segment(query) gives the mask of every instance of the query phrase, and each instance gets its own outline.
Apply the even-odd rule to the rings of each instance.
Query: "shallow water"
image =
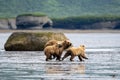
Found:
[[[78,46],[81,44],[85,44],[86,48],[87,46],[86,52],[87,56],[89,59],[88,60],[84,60],[84,62],[80,62],[77,57],[75,57],[74,62],[70,62],[69,59],[70,57],[67,58],[63,61],[56,61],[54,60],[46,62],[45,59],[44,53],[41,51],[20,51],[22,52],[16,51],[5,51],[1,48],[5,48],[1,44],[0,57],[0,80],[119,80],[120,78],[120,35],[119,33],[112,34],[110,33],[105,34],[99,33],[91,33],[89,34],[65,34],[72,42],[74,46]],[[7,34],[5,38],[6,40],[9,35],[10,34],[8,34]],[[2,44],[5,43],[5,42],[4,38]],[[1,37],[3,35],[0,35],[0,39]]]
[[[6,41],[11,34],[12,33],[0,33],[0,50],[4,50],[4,45]]]
[[[2,51],[4,52],[0,52],[0,80],[57,80],[65,79],[78,80],[115,80],[119,80],[120,78],[120,52],[110,52],[112,51],[104,52],[87,52],[87,55],[89,59],[84,61],[85,62],[79,62],[78,58],[76,57],[74,60],[74,62],[70,62],[69,59],[69,57],[65,59],[66,60],[60,62],[54,60],[46,62],[45,59],[45,55],[44,57],[43,52],[10,52]]]
[[[99,49],[110,48],[120,48],[120,33],[79,33],[81,34],[75,33],[68,33],[70,34],[65,34],[72,42],[74,46],[79,46],[80,44],[84,44],[86,47],[91,49],[92,48],[96,48],[94,49],[99,48]]]

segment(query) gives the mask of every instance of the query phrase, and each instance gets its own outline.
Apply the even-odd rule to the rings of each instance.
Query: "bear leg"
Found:
[[[69,53],[67,51],[62,59],[63,60],[69,56],[71,54]]]
[[[49,58],[51,61],[53,59],[51,54]]]
[[[47,61],[51,58],[51,54],[47,54],[46,57],[46,61]]]
[[[56,60],[62,61],[59,59],[61,58],[58,54]]]
[[[73,55],[71,55],[70,61],[75,61],[73,60],[75,56]]]
[[[54,57],[51,59],[55,59],[56,55],[55,54],[51,55]]]
[[[79,55],[78,57],[80,61],[85,61],[81,59],[83,58],[82,57]]]
[[[80,55],[82,58],[87,59],[89,59],[84,55]]]

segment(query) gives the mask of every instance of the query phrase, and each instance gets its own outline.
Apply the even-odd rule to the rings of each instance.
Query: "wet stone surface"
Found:
[[[70,62],[69,59],[70,57],[67,58],[63,61],[57,61],[53,60],[45,62],[45,56],[43,52],[14,52],[0,51],[0,80],[119,80],[120,78],[120,51],[116,51],[116,50],[114,51],[98,51],[94,52],[90,51],[86,52],[87,55],[89,59],[84,61],[85,62],[80,62],[78,59],[78,57],[75,57],[74,62]]]

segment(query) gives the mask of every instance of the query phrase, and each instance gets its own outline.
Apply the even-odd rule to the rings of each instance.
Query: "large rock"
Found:
[[[16,21],[13,17],[13,19],[0,19],[0,29],[16,29]]]
[[[45,43],[50,40],[53,39],[62,41],[60,40],[64,40],[67,39],[63,33],[59,33],[47,32],[35,32],[37,33],[33,32],[35,33],[31,32],[33,33],[21,32],[16,32],[12,34],[8,39],[4,46],[6,51],[42,51],[44,48]]]
[[[48,28],[52,26],[52,24],[53,24],[51,19],[46,16],[37,16],[30,14],[26,14],[28,15],[20,15],[16,17],[16,23],[17,29],[37,29]]]

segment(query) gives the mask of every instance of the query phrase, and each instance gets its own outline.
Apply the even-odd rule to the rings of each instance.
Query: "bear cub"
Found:
[[[85,54],[85,46],[83,45],[78,46],[80,47],[70,47],[67,51],[62,59],[63,60],[69,56],[71,56],[70,59],[70,61],[73,61],[74,57],[77,56],[78,56],[79,60],[82,61],[83,61],[82,58],[87,59],[88,59]]]

